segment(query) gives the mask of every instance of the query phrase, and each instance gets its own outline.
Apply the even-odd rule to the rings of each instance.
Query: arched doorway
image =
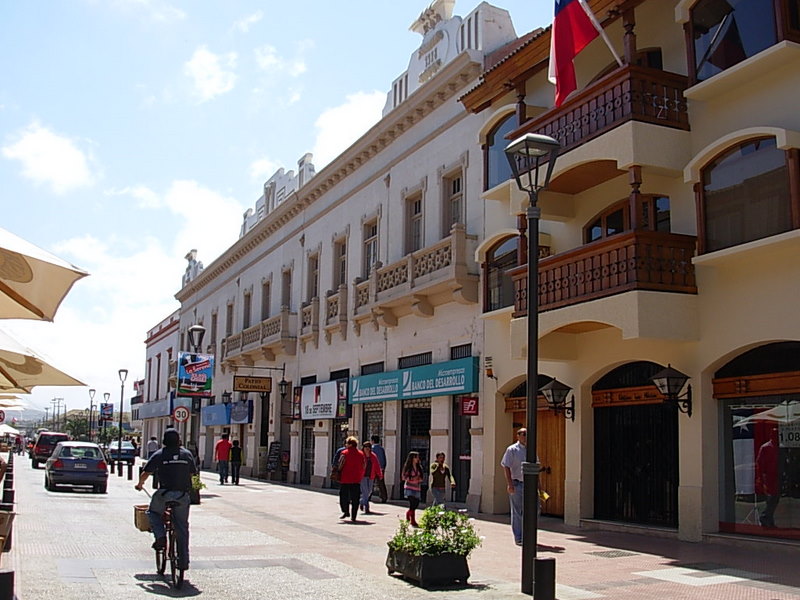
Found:
[[[717,371],[713,380],[714,398],[719,401],[722,415],[721,448],[721,500],[720,531],[779,538],[800,539],[800,341],[767,344],[744,353],[733,359]]]
[[[539,487],[549,495],[548,500],[542,504],[542,514],[560,517],[564,517],[565,485],[565,420],[563,416],[548,409],[544,396],[540,394],[537,405],[537,451],[542,469],[539,476]],[[526,401],[527,387],[524,381],[506,397],[506,412],[512,412],[513,427],[509,435],[509,442],[516,441],[515,433],[520,428],[526,426]],[[538,379],[539,389],[553,379],[541,374]]]
[[[664,403],[663,398],[649,379],[664,367],[655,363],[640,361],[620,366],[601,378],[592,388],[592,404],[594,411],[595,447],[594,452],[595,470],[594,515],[597,519],[670,527],[678,527],[678,412],[672,404]]]

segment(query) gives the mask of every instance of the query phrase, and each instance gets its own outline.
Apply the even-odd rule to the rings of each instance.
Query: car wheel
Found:
[[[34,469],[38,469],[38,462],[36,459],[32,459],[32,468]]]
[[[107,484],[102,484],[97,486],[96,485],[96,489],[97,493],[103,494],[107,493]]]
[[[44,487],[49,491],[55,491],[55,487],[52,483],[49,477],[45,476]]]

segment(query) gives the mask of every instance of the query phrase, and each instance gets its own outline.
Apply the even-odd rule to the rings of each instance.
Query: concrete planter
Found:
[[[396,572],[415,582],[421,587],[426,588],[430,586],[450,584],[456,582],[466,584],[470,574],[466,556],[448,553],[437,555],[424,555],[418,556],[400,551],[395,551],[390,549],[387,556],[386,565],[389,574]]]

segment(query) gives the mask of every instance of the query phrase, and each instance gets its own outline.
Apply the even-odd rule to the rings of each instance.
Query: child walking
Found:
[[[420,461],[420,457],[419,453],[415,451],[410,451],[402,469],[402,478],[404,482],[404,495],[408,499],[410,507],[406,514],[406,519],[410,522],[413,527],[418,527],[415,517],[415,511],[419,505],[421,497],[421,485],[424,475]]]

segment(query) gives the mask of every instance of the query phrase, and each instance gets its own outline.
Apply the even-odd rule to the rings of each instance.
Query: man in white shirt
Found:
[[[521,546],[523,542],[523,527],[522,523],[523,517],[524,493],[522,463],[526,460],[527,429],[521,427],[517,432],[517,442],[508,446],[500,463],[504,470],[510,502],[512,531],[516,545]]]

